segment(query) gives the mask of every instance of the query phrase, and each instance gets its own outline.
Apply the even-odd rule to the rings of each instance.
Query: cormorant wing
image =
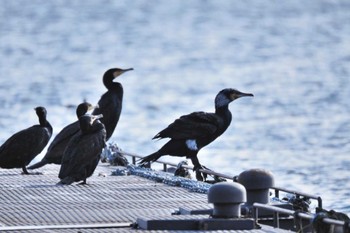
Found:
[[[33,126],[28,128],[20,131],[11,136],[0,148],[0,154],[4,153],[3,156],[19,156],[23,159],[28,163],[38,154],[40,153],[47,144],[50,138],[50,134],[48,130],[38,125]],[[34,157],[26,157],[30,155]]]
[[[176,120],[166,128],[157,134],[153,139],[160,138],[185,139],[194,139],[208,136],[214,134],[223,123],[220,117],[214,113],[196,112],[186,115],[182,116]]]
[[[7,152],[11,150],[13,149],[11,148],[16,148],[16,147],[21,145],[21,141],[25,142],[26,136],[25,136],[28,129],[24,129],[26,130],[22,130],[14,134],[3,143],[0,148],[0,157],[5,156],[7,156]]]
[[[47,150],[47,151],[51,151],[56,145],[65,140],[72,137],[72,136],[78,132],[79,132],[80,129],[79,122],[77,121],[70,124],[65,127],[58,133],[54,139],[50,144]]]
[[[114,97],[118,95],[111,91],[107,91],[107,92],[103,94],[98,102],[98,107],[97,107],[93,110],[92,115],[97,115],[102,114],[108,110],[112,109],[115,110],[116,106],[118,106],[117,108],[121,110],[121,103]]]
[[[102,114],[103,116],[100,120],[104,125],[106,129],[107,133],[106,140],[108,140],[112,135],[116,127],[119,120],[122,109],[122,96],[117,98],[114,98],[119,95],[111,91],[108,91],[102,95],[100,100],[98,101],[98,105],[99,107],[94,109],[94,110],[91,115],[98,115]],[[119,93],[120,94],[123,92]]]

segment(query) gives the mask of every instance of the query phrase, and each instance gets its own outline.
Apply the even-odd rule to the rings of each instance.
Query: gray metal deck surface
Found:
[[[111,176],[111,173],[115,168],[103,164],[98,166],[94,174],[88,181],[88,185],[57,186],[59,166],[50,164],[39,170],[45,174],[41,175],[21,175],[21,169],[0,169],[0,227],[58,225],[84,225],[93,224],[128,223],[135,222],[138,217],[169,216],[180,207],[195,206],[199,209],[210,208],[205,194],[191,192],[183,188],[170,186],[143,178],[135,176]],[[86,229],[60,229],[18,230],[14,232],[124,232],[137,231],[127,227],[122,228]],[[254,230],[254,232],[272,232],[270,227],[269,230]]]

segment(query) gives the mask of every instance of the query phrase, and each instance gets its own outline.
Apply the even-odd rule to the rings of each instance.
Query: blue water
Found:
[[[48,109],[48,118],[57,134],[62,127],[75,120],[75,106],[85,99],[95,104],[105,90],[101,81],[103,72],[111,67],[132,68],[136,69],[119,77],[125,89],[123,112],[118,126],[111,140],[117,143],[125,151],[146,155],[160,147],[165,141],[153,142],[151,138],[179,116],[195,111],[214,111],[213,100],[219,90],[230,87],[255,94],[255,98],[242,98],[232,103],[233,122],[225,134],[200,152],[199,158],[202,163],[214,170],[235,175],[246,169],[259,167],[270,170],[274,173],[277,185],[322,196],[326,208],[350,213],[350,83],[350,2],[346,0],[324,0],[314,1],[292,0],[283,1],[267,0],[224,1],[209,0],[175,1],[137,0],[133,1],[37,0],[0,0],[0,107],[0,143],[19,130],[38,123],[33,107],[43,105]],[[182,159],[168,157],[176,162]]]

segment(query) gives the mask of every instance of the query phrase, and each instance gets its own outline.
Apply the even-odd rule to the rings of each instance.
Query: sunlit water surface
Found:
[[[165,141],[152,142],[151,138],[179,116],[195,111],[214,111],[213,99],[219,90],[230,87],[255,94],[255,98],[242,98],[232,103],[233,122],[225,134],[200,152],[199,159],[205,165],[216,171],[236,175],[246,169],[255,168],[266,168],[274,173],[277,185],[322,196],[326,208],[350,213],[350,83],[350,2],[346,0],[331,0],[309,1],[296,0],[280,1],[218,1],[214,0],[172,1],[139,0],[133,1],[88,1],[0,0],[0,104],[2,108],[0,116],[1,143],[17,131],[37,123],[34,107],[40,105],[45,106],[55,134],[63,127],[75,119],[75,106],[85,99],[95,104],[105,89],[101,81],[103,72],[111,67],[132,68],[136,69],[120,77],[125,92],[123,112],[118,126],[111,140],[119,145],[125,151],[146,155],[160,147]],[[182,159],[167,157],[173,162]]]

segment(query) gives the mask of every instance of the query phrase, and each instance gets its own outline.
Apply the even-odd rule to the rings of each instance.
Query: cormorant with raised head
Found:
[[[34,157],[38,155],[45,147],[51,138],[53,129],[49,122],[46,120],[47,112],[44,107],[36,107],[35,110],[37,115],[39,119],[39,125],[34,125],[26,129],[20,131],[11,136],[0,148],[0,167],[9,169],[14,168],[22,168],[24,174],[31,174],[27,171],[26,167],[31,161]]]
[[[93,111],[92,115],[97,115],[101,114],[104,116],[101,120],[105,127],[107,133],[106,138],[106,142],[111,137],[114,131],[119,120],[122,108],[123,94],[123,86],[118,82],[113,82],[113,80],[122,74],[128,71],[133,70],[133,68],[125,69],[113,68],[106,71],[103,76],[103,83],[108,90],[107,92],[102,95],[98,103],[98,107]]]
[[[253,94],[247,94],[231,88],[220,90],[215,99],[215,113],[197,112],[182,116],[156,135],[153,139],[171,138],[162,148],[161,148],[156,152],[149,155],[142,159],[139,164],[144,166],[151,162],[155,161],[164,155],[179,156],[185,156],[191,159],[198,180],[204,180],[198,169],[203,168],[197,157],[199,150],[213,141],[223,133],[224,133],[231,123],[232,115],[228,107],[229,103],[238,98],[246,96],[253,96]]]
[[[80,129],[79,122],[78,120],[63,128],[56,136],[49,146],[45,155],[42,159],[42,160],[35,164],[28,167],[28,169],[36,169],[41,167],[47,164],[53,163],[56,164],[61,164],[61,162],[63,155],[65,149],[69,141],[72,137],[74,135],[78,133]],[[82,116],[86,114],[86,113],[94,108],[91,104],[87,102],[82,102],[84,103],[79,104],[76,110],[76,115],[78,119]]]
[[[58,184],[63,185],[69,185],[74,182],[83,181],[81,184],[86,184],[86,179],[91,176],[96,168],[99,161],[102,150],[105,146],[106,133],[104,125],[98,120],[103,115],[84,115],[79,118],[80,130],[78,134],[74,135],[68,144],[63,156],[59,176],[61,180]]]

